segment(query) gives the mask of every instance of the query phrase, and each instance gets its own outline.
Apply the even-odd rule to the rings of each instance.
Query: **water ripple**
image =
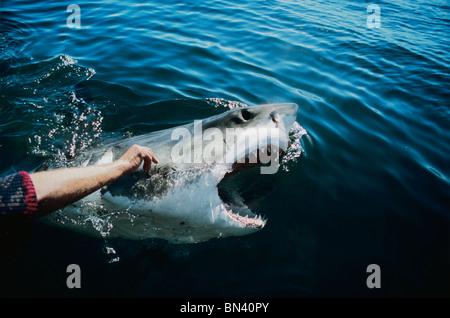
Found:
[[[293,102],[299,105],[297,130],[291,135],[294,147],[287,158],[290,162],[278,176],[273,195],[263,204],[272,226],[246,241],[254,247],[239,254],[236,250],[244,241],[213,242],[199,247],[183,247],[186,254],[198,249],[196,256],[188,259],[173,286],[165,287],[165,293],[170,295],[170,287],[184,285],[202,294],[184,274],[195,280],[203,249],[209,249],[203,261],[210,266],[212,249],[224,251],[227,257],[219,271],[249,285],[255,284],[255,278],[243,279],[242,271],[229,272],[234,260],[248,255],[250,260],[242,266],[261,266],[259,273],[270,272],[269,287],[262,286],[257,274],[259,290],[271,295],[270,290],[314,293],[304,278],[316,281],[319,296],[336,280],[335,290],[345,290],[349,284],[360,285],[350,273],[361,272],[368,262],[379,262],[393,273],[401,272],[393,286],[411,286],[410,277],[437,277],[448,262],[448,224],[450,216],[448,207],[450,135],[450,109],[448,101],[450,94],[450,56],[446,35],[449,30],[450,12],[447,0],[377,2],[381,9],[381,28],[370,29],[366,26],[369,2],[312,0],[298,1],[177,1],[173,0],[138,3],[103,1],[81,3],[81,27],[73,30],[66,25],[68,3],[56,0],[41,4],[31,1],[4,0],[2,6],[0,33],[0,171],[3,175],[21,169],[34,170],[46,159],[56,157],[61,166],[69,165],[72,157],[111,136],[130,136],[170,127],[217,114],[226,109],[271,102]],[[418,289],[412,295],[439,295],[439,283],[419,283],[427,279],[417,279]],[[141,279],[145,287],[160,284],[155,275]],[[364,287],[348,293],[371,296]],[[348,272],[338,274],[330,264],[337,264]],[[256,290],[242,285],[242,295]],[[301,132],[300,126],[309,133],[299,141]],[[385,287],[386,295],[399,293]],[[202,285],[207,291],[216,281]],[[123,261],[118,248],[114,258]],[[222,285],[233,295],[233,287]],[[306,156],[295,157],[303,149]]]

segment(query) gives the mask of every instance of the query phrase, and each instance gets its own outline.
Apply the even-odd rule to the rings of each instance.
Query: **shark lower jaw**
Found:
[[[264,164],[261,160],[262,155],[269,156],[274,159],[278,160],[286,152],[286,148],[278,148],[278,146],[272,145],[267,146],[256,150],[235,161],[231,166],[230,170],[226,173],[221,181],[217,185],[219,198],[222,200],[226,215],[233,224],[243,228],[258,230],[263,228],[266,224],[268,220],[250,209],[244,202],[242,198],[235,189],[230,191],[221,187],[222,182],[231,176],[235,177],[250,169],[263,166]]]

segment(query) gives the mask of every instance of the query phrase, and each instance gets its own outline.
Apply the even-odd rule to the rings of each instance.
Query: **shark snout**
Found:
[[[292,127],[297,118],[298,105],[293,103],[287,103],[285,104],[276,104],[270,105],[272,108],[269,114],[269,119],[275,124],[275,128],[279,128],[283,130],[287,134]]]

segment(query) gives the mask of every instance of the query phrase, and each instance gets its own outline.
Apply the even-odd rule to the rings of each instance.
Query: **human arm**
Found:
[[[158,163],[157,159],[150,148],[134,145],[120,158],[112,163],[96,166],[65,168],[45,171],[29,174],[35,189],[38,206],[38,214],[41,215],[49,213],[75,202],[123,176],[132,173],[137,170],[144,160],[143,171],[149,171],[152,163]]]

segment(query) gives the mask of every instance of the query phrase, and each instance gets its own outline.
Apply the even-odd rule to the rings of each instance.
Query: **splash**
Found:
[[[31,154],[53,159],[52,167],[63,167],[68,165],[67,161],[82,152],[96,141],[102,133],[102,125],[103,117],[101,108],[88,104],[81,98],[77,97],[73,87],[78,83],[87,80],[95,75],[95,70],[77,65],[77,61],[68,55],[61,55],[51,59],[28,64],[16,67],[5,79],[8,84],[8,94],[16,96],[15,104],[20,105],[20,109],[37,124],[40,130],[35,130],[34,134],[28,138],[29,148]]]
[[[284,171],[289,171],[287,163],[290,162],[296,162],[301,155],[304,151],[301,140],[302,136],[306,135],[307,131],[296,121],[293,126],[289,133],[289,145],[287,150],[281,160],[281,166]]]
[[[216,108],[220,108],[222,107],[230,109],[234,109],[243,107],[247,107],[248,105],[244,103],[237,101],[232,101],[226,100],[222,98],[207,98],[206,101],[208,103]]]

